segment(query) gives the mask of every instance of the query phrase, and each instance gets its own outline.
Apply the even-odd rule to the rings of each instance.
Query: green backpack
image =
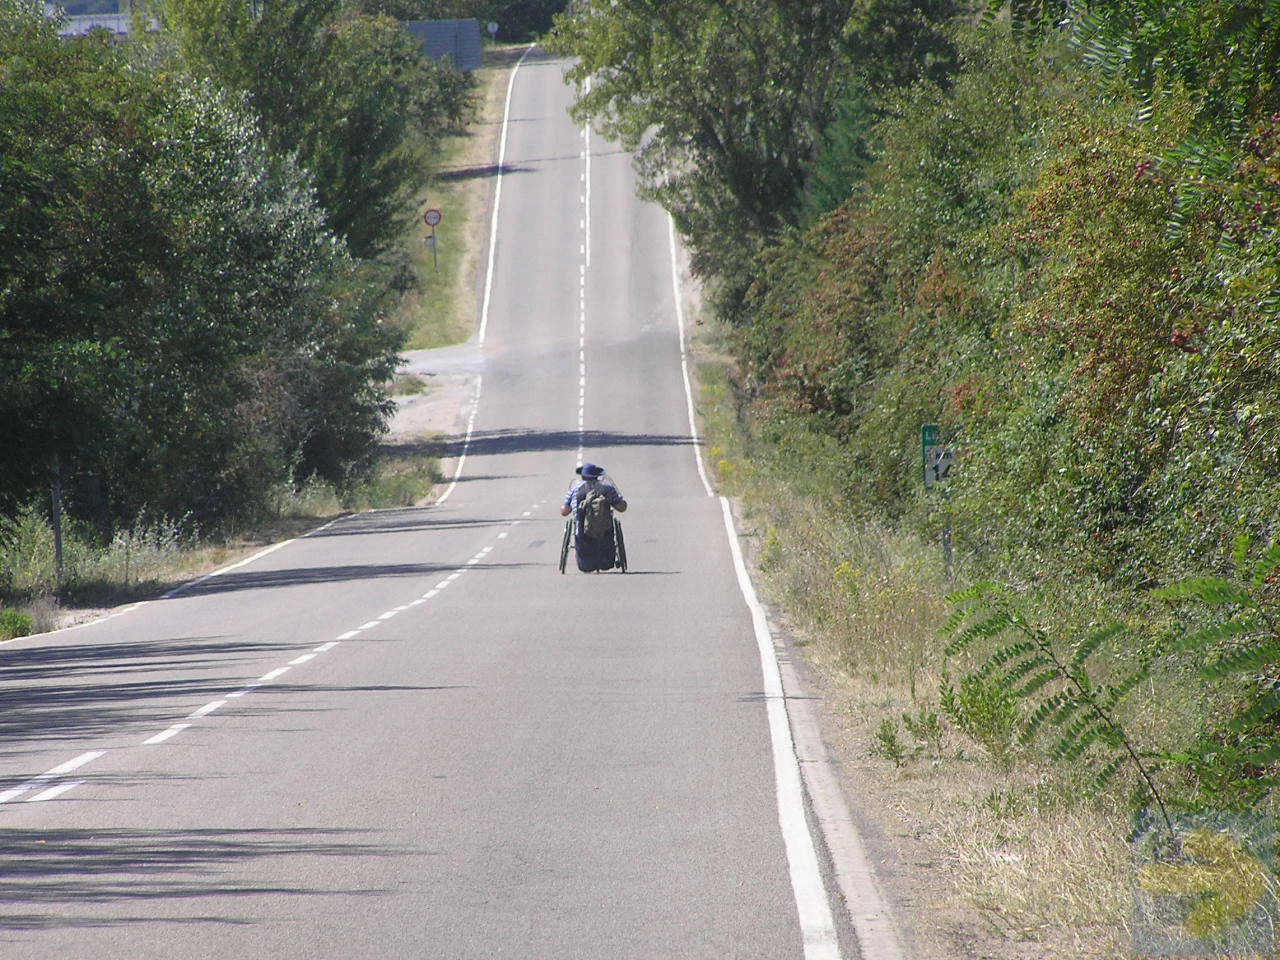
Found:
[[[609,537],[613,530],[612,509],[604,488],[598,485],[588,490],[581,504],[581,534],[590,539],[603,540]]]

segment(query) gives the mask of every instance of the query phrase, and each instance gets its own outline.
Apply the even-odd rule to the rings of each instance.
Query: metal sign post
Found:
[[[927,490],[936,486],[944,486],[943,482],[949,477],[954,466],[954,454],[949,444],[942,444],[938,426],[934,424],[923,424],[921,428],[921,460],[924,485]],[[948,517],[943,526],[941,534],[941,543],[946,574],[950,580],[954,575],[951,525]]]
[[[423,217],[424,221],[430,229],[430,232],[426,239],[426,241],[432,252],[434,269],[438,272],[438,258],[436,244],[435,228],[442,220],[442,213],[437,209],[431,208],[426,210]]]

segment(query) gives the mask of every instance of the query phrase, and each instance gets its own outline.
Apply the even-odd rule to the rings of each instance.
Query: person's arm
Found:
[[[571,485],[564,499],[560,512],[562,516],[569,516],[573,509],[573,500],[580,484],[575,483]]]

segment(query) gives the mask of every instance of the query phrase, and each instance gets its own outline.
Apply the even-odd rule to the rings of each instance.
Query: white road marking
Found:
[[[144,745],[155,745],[164,742],[180,733],[192,725],[188,723],[176,724],[144,741]]]
[[[161,599],[169,599],[177,596],[185,591],[202,583],[212,578],[221,576],[233,570],[251,563],[293,542],[297,538],[293,538],[270,546],[251,556],[214,571],[197,579],[181,585],[163,595]]]
[[[336,646],[340,642],[337,640],[329,641],[315,648],[315,652],[319,653],[326,652]]]
[[[357,628],[361,631],[369,630],[379,625],[380,621],[378,620],[375,620],[364,623],[361,627]]]
[[[287,666],[278,668],[267,673],[260,677],[257,682],[260,685],[271,683],[287,672],[289,668]]]
[[[35,777],[14,788],[0,793],[0,804],[7,802],[34,788],[73,771],[104,755],[106,751],[91,751],[82,754]]]
[[[687,409],[691,439],[699,475],[707,495],[712,496],[713,490],[705,470],[695,414],[686,341],[683,301],[676,236],[673,218],[668,213],[669,241],[671,254],[673,290],[680,344],[681,367],[687,403]]]
[[[339,636],[337,639],[339,641],[351,639],[358,635],[359,631],[357,630],[351,630]]]
[[[462,450],[455,466],[454,474],[449,485],[436,501],[436,505],[445,502],[456,488],[468,455],[474,431],[475,421],[479,408],[483,381],[483,377],[478,375],[476,379],[475,387]]]
[[[497,229],[510,118],[511,105],[515,80],[521,65],[535,46],[530,44],[514,66],[509,79],[504,108],[494,192],[494,197],[489,234],[490,239],[480,326],[478,334],[478,345],[482,347],[485,341],[491,298],[497,237]]]
[[[315,658],[318,655],[313,651],[301,655],[290,661],[289,662],[289,666],[294,666],[301,665]]]
[[[69,791],[82,784],[84,780],[77,780],[58,785],[29,798],[25,802],[39,802],[53,799],[60,795]]]
[[[226,704],[226,700],[218,700],[205,705],[188,715],[187,719],[198,719],[207,715],[215,711]]]
[[[377,619],[379,621],[384,621],[390,619],[394,617],[398,614],[399,610],[391,610],[393,611],[388,611],[380,615]]]
[[[742,594],[750,611],[761,662],[762,675],[775,769],[775,787],[779,818],[804,945],[805,960],[839,960],[841,955],[834,921],[818,861],[815,845],[806,823],[804,790],[791,732],[778,662],[766,616],[757,598],[743,559],[728,500],[722,497],[721,504],[734,566]]]

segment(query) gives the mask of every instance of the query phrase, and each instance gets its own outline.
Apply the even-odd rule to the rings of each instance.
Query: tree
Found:
[[[214,522],[257,508],[271,484],[316,471],[339,482],[367,456],[388,412],[381,388],[394,366],[395,334],[379,323],[379,296],[326,225],[309,176],[291,160],[274,158],[242,102],[178,75],[133,68],[119,47],[97,39],[61,41],[40,11],[9,2],[0,19],[0,220],[0,506],[22,502],[43,489],[54,466],[71,478],[72,498],[97,520],[129,519],[142,509]]]
[[[416,40],[390,16],[346,11],[338,0],[283,0],[255,8],[236,0],[167,0],[162,9],[188,67],[230,90],[243,92],[263,119],[267,141],[276,153],[294,152],[314,177],[320,202],[329,213],[329,224],[359,257],[373,257],[399,242],[412,214],[413,198],[428,183],[433,136],[467,116],[470,91],[456,72],[424,57]]]
[[[816,138],[832,119],[832,98],[846,78],[842,33],[855,4],[848,2],[815,4],[793,0],[702,0],[674,5],[657,0],[588,0],[558,18],[547,45],[554,51],[577,58],[568,75],[580,91],[573,116],[598,123],[603,133],[635,152],[644,195],[663,204],[692,243],[695,272],[724,279],[732,303],[742,295],[760,248],[786,225],[795,222]]]

